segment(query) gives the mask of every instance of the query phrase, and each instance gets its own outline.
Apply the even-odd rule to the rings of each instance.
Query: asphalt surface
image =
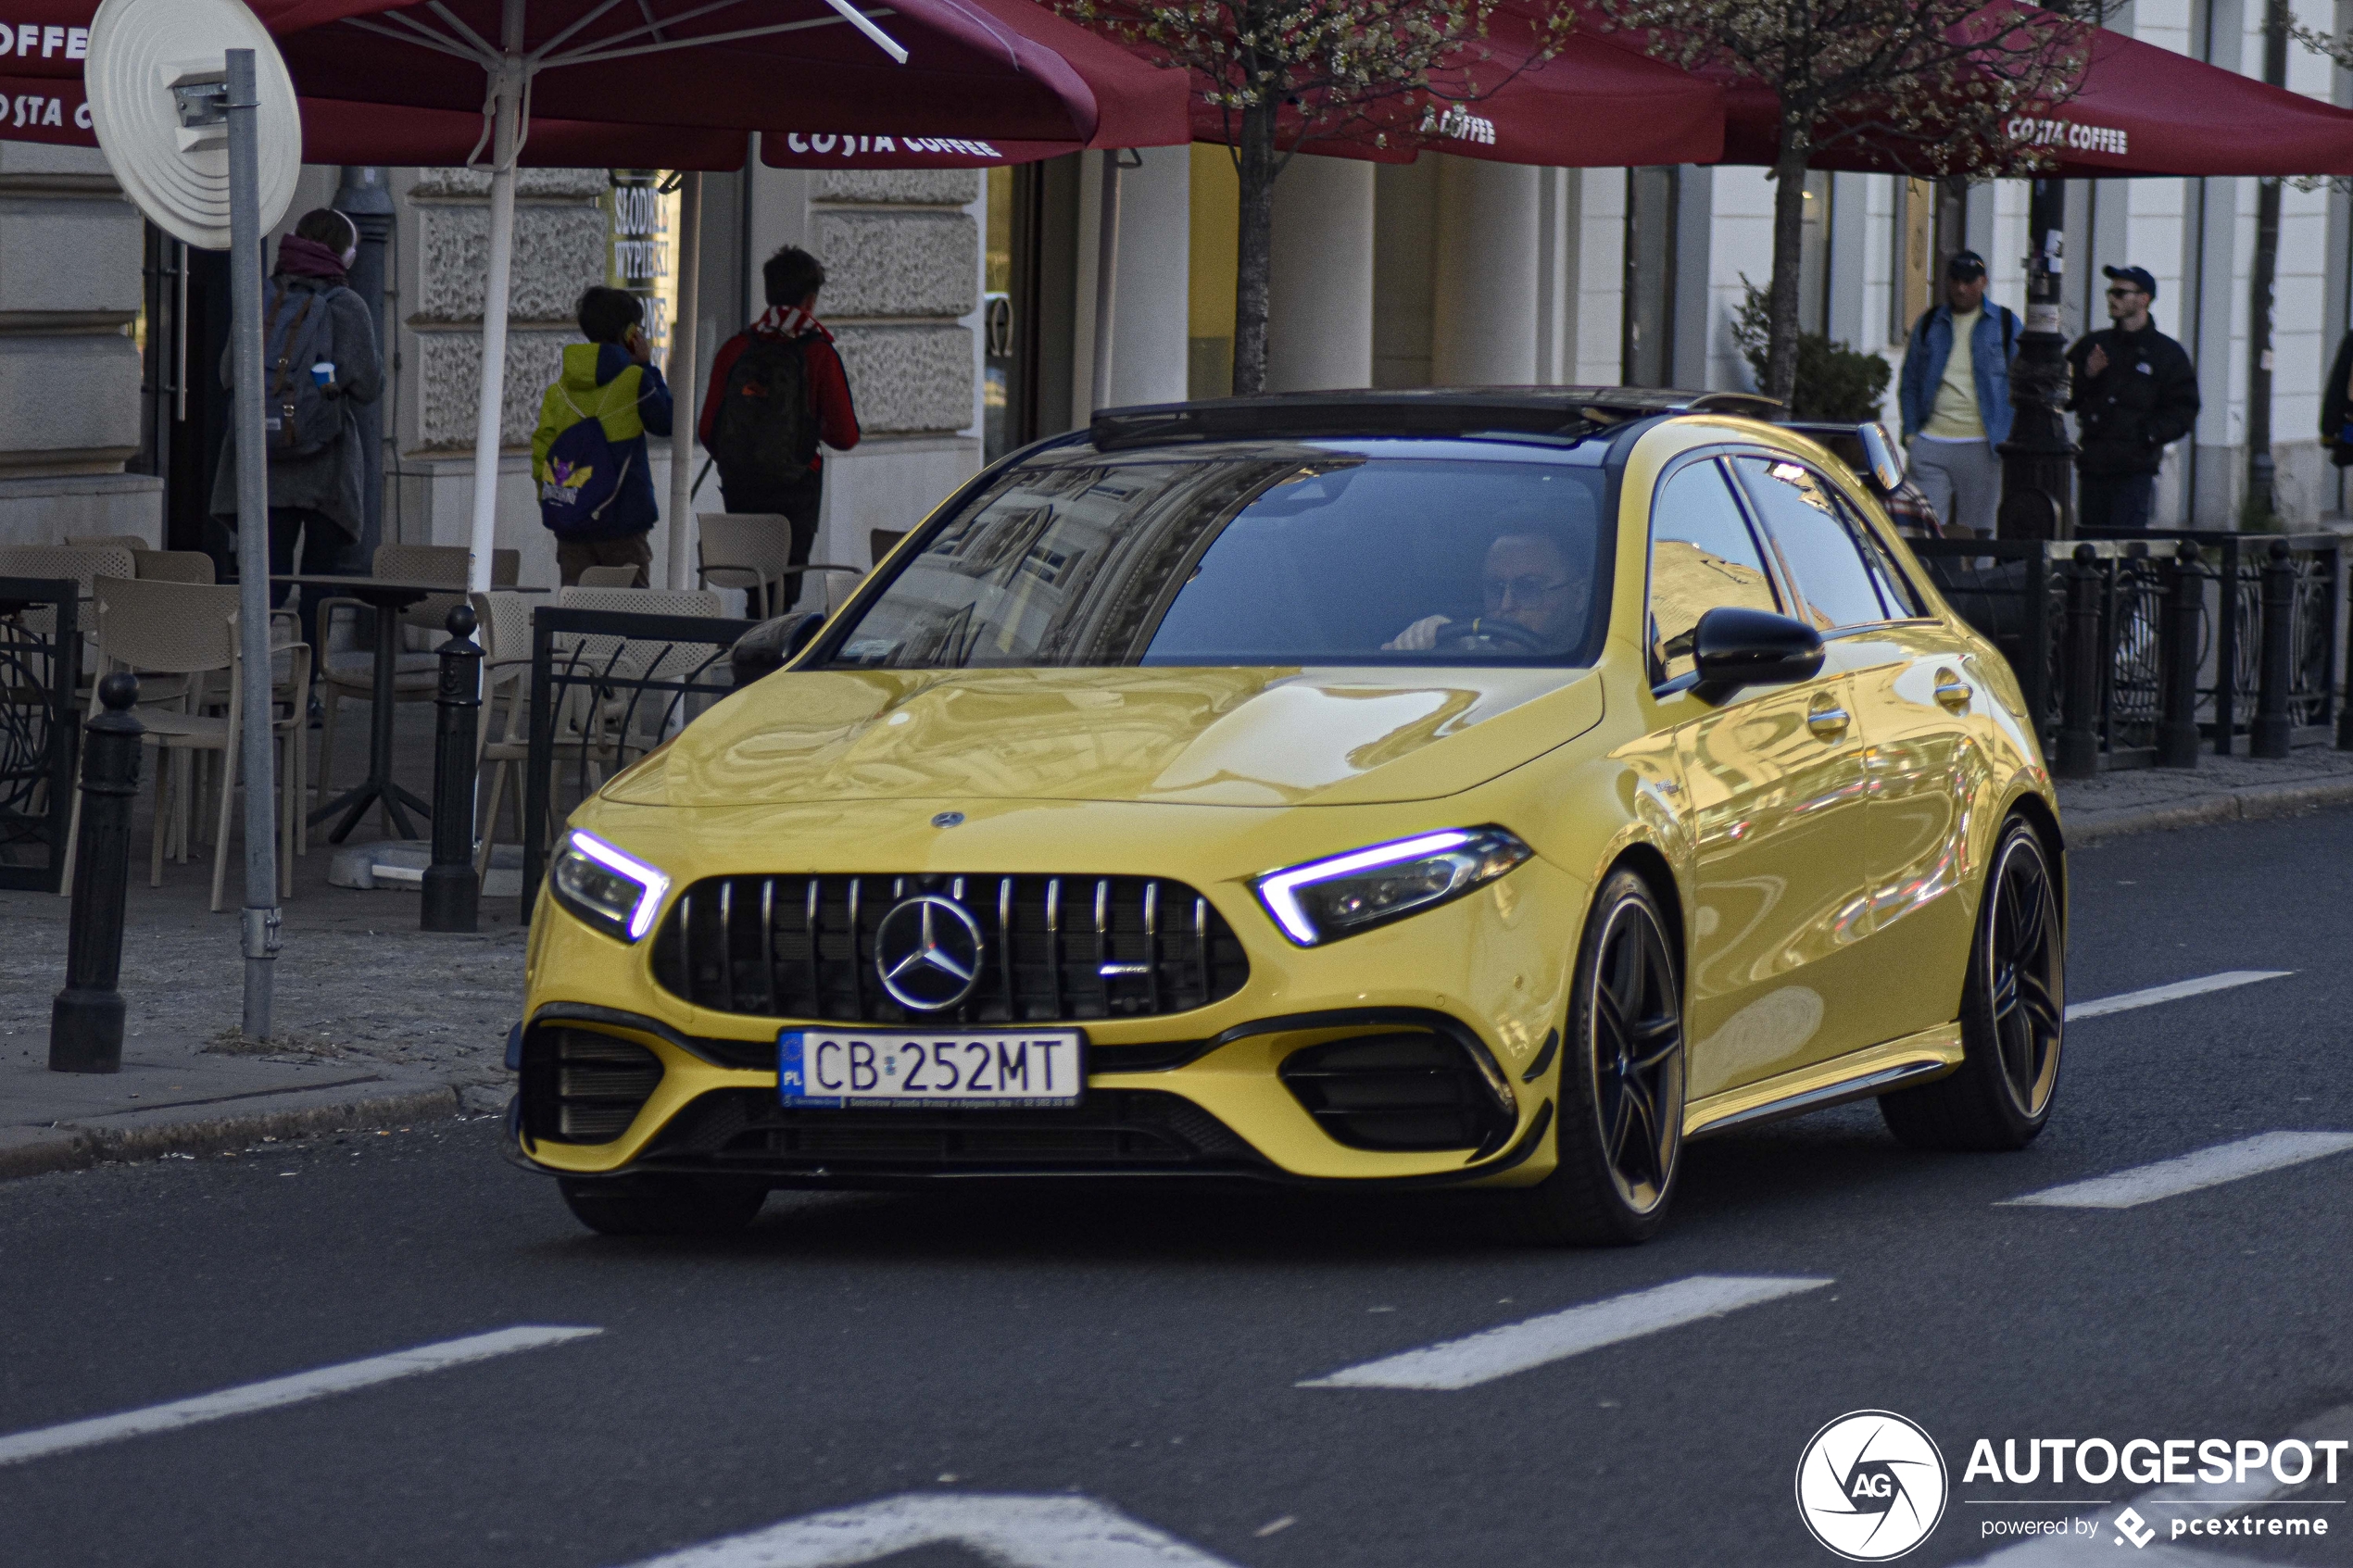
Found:
[[[776,1196],[750,1234],[719,1242],[615,1241],[582,1232],[545,1182],[500,1162],[491,1119],[27,1180],[0,1188],[0,1457],[9,1436],[526,1323],[598,1327],[601,1334],[171,1431],[0,1463],[0,1561],[12,1564],[622,1564],[881,1499],[1061,1498],[1004,1508],[1070,1520],[1094,1502],[1159,1534],[1054,1549],[1019,1523],[988,1554],[849,1523],[821,1544],[728,1559],[781,1563],[1294,1565],[1832,1563],[1802,1525],[1792,1481],[1809,1436],[1849,1411],[1900,1411],[1936,1438],[1951,1480],[1944,1520],[1906,1562],[1970,1562],[2015,1544],[1988,1521],[2101,1516],[2080,1562],[2353,1562],[2353,1464],[2247,1514],[2328,1518],[2329,1536],[2123,1547],[2106,1521],[2145,1487],[1963,1480],[1977,1438],[2278,1438],[2313,1423],[2352,1437],[2353,1153],[2341,1153],[2121,1210],[1997,1207],[2002,1199],[2277,1130],[2353,1130],[2348,1026],[2353,812],[2126,839],[2073,857],[2072,1002],[2241,969],[2293,974],[2072,1024],[2056,1117],[2044,1139],[2017,1156],[1922,1156],[1901,1149],[1865,1106],[1693,1147],[1673,1223],[1651,1246],[1594,1253],[1517,1249],[1487,1235],[1475,1200],[1083,1188],[872,1197]],[[1827,1278],[1834,1283],[1452,1391],[1299,1387],[1300,1382],[1405,1350],[1700,1274]]]

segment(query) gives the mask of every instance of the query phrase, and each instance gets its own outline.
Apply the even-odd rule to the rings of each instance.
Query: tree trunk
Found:
[[[1265,391],[1272,228],[1272,194],[1277,169],[1275,154],[1276,109],[1270,103],[1243,110],[1239,148],[1239,201],[1233,393],[1239,396]]]
[[[1793,395],[1797,363],[1805,186],[1807,159],[1810,154],[1810,123],[1784,118],[1774,171],[1773,267],[1768,297],[1768,354],[1767,382],[1763,391],[1794,411]]]

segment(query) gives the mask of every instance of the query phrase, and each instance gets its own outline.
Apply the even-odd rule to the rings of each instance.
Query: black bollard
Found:
[[[477,620],[470,607],[461,603],[451,609],[445,623],[453,639],[441,647],[439,685],[436,699],[433,859],[422,878],[421,930],[470,933],[476,930],[479,886],[473,866],[477,734],[481,704],[482,649],[470,639]]]
[[[2339,706],[2336,750],[2353,750],[2353,689],[2348,689],[2346,700]],[[2347,672],[2348,688],[2353,688],[2353,613],[2344,614],[2343,622],[2347,628]],[[2347,584],[2349,595],[2353,595],[2353,572],[2347,572]]]
[[[2196,682],[2205,577],[2200,551],[2194,542],[2183,540],[2176,547],[2160,639],[2161,718],[2158,734],[2157,767],[2196,769],[2200,746],[2200,734],[2196,721]]]
[[[2287,541],[2272,538],[2260,578],[2261,627],[2260,631],[2258,709],[2250,737],[2250,756],[2279,760],[2290,755],[2293,726],[2289,701],[2294,680],[2294,607],[2296,572]]]
[[[2063,677],[2064,703],[2055,772],[2061,778],[2082,779],[2095,776],[2098,771],[2098,710],[2102,679],[2101,578],[2097,567],[2097,553],[2090,544],[2078,544],[2068,581]]]
[[[105,711],[87,721],[82,776],[82,811],[69,921],[67,985],[53,1000],[49,1064],[52,1072],[111,1073],[120,1071],[125,1010],[118,986],[122,949],[132,809],[138,791],[144,726],[129,712],[138,697],[138,679],[126,671],[105,676],[98,692]]]

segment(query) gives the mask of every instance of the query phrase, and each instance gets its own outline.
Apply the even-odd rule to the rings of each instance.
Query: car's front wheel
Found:
[[[1911,1148],[1956,1152],[2021,1149],[2043,1131],[2055,1097],[2064,1030],[2064,935],[2054,873],[2040,836],[2022,817],[2006,821],[1993,854],[1965,979],[1960,1019],[1965,1058],[1955,1073],[1929,1084],[1880,1097],[1882,1118],[1898,1139]]]
[[[1516,1232],[1525,1240],[1556,1245],[1623,1245],[1645,1241],[1662,1223],[1680,1169],[1685,1092],[1684,1031],[1680,985],[1666,918],[1646,882],[1623,869],[1608,878],[1595,902],[1579,948],[1560,1073],[1555,1169],[1543,1182],[1504,1195]]]
[[[767,1196],[764,1186],[735,1180],[664,1173],[648,1173],[600,1178],[558,1178],[562,1197],[575,1218],[593,1231],[610,1236],[713,1236],[743,1230],[756,1217]]]

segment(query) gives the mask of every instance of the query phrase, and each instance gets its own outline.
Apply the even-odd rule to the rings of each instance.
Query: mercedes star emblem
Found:
[[[972,915],[954,900],[935,893],[907,898],[886,912],[875,936],[875,967],[884,989],[901,1005],[922,1011],[936,1011],[954,1007],[971,994],[981,972],[984,943],[981,929]]]

